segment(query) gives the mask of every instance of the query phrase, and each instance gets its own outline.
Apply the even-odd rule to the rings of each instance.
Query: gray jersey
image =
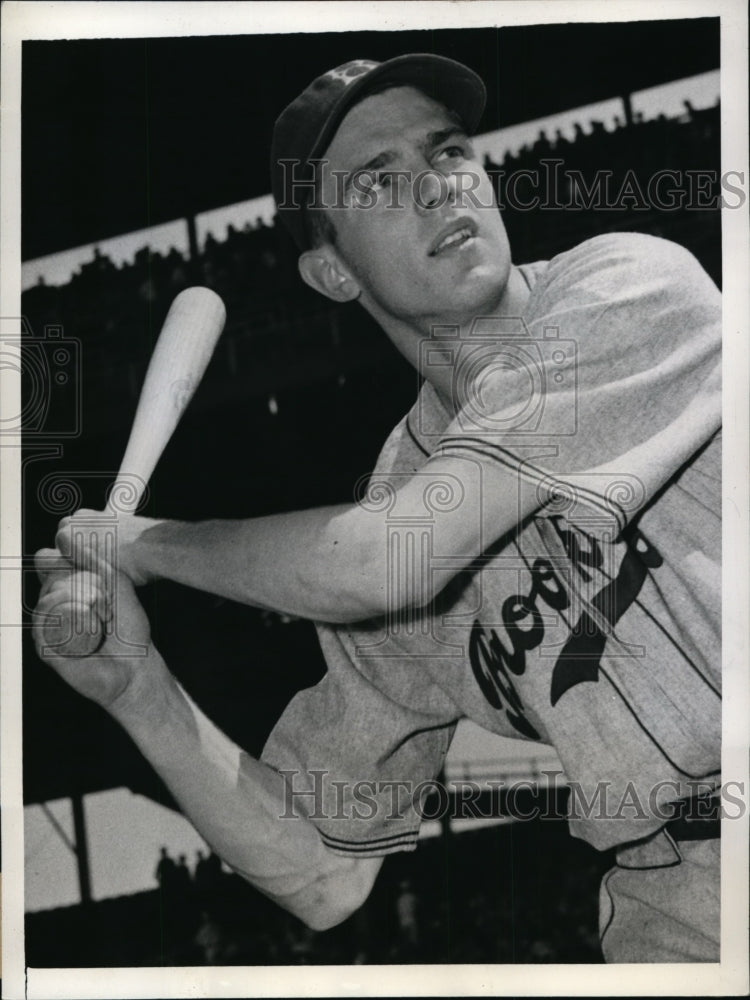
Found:
[[[470,387],[463,410],[452,418],[429,383],[383,447],[365,504],[387,504],[389,492],[420,471],[432,454],[452,455],[465,476],[480,477],[489,466],[507,473],[509,487],[531,484],[538,494],[538,510],[502,539],[488,539],[480,558],[458,572],[429,609],[347,626],[317,627],[329,670],[322,682],[294,697],[268,739],[262,759],[286,772],[294,805],[309,814],[329,848],[366,857],[414,847],[421,818],[415,796],[440,772],[457,720],[467,717],[496,734],[552,743],[586,806],[570,821],[573,833],[602,848],[643,838],[664,823],[663,803],[720,781],[720,295],[690,253],[664,240],[635,234],[612,234],[595,238],[551,260],[521,268],[532,289],[524,316],[480,321],[454,375]],[[406,527],[430,562],[443,558],[431,549],[430,517],[436,506],[460,502],[462,473],[425,497],[424,521]],[[449,354],[451,330],[424,344],[440,364]],[[408,554],[394,543],[395,568],[409,573]],[[404,525],[393,523],[393,539],[404,538]]]

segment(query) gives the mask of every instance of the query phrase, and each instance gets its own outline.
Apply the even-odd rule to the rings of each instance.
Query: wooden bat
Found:
[[[127,445],[117,478],[110,492],[107,509],[113,513],[136,510],[152,473],[206,369],[224,325],[226,313],[222,299],[210,289],[192,286],[178,294],[170,307],[148,367]],[[75,597],[61,602],[48,610],[56,619],[43,627],[45,644],[58,655],[79,656],[91,655],[103,642],[105,629],[90,601]]]

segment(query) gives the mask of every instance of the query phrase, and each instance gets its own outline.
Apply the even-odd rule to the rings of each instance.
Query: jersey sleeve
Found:
[[[285,819],[292,821],[302,815],[314,823],[327,847],[343,856],[377,856],[415,848],[426,796],[432,791],[441,792],[434,779],[439,775],[455,728],[457,712],[441,689],[424,682],[424,672],[407,663],[374,659],[372,678],[356,655],[354,636],[345,628],[318,625],[319,640],[329,669],[318,685],[300,692],[293,698],[272,731],[262,753],[262,760],[282,772],[286,783]]]
[[[328,672],[316,686],[300,691],[290,702],[268,738],[261,758],[283,774],[286,782],[286,813],[290,820],[301,814],[313,822],[327,847],[340,855],[364,857],[415,849],[427,796],[432,792],[444,797],[444,790],[437,782],[461,712],[442,686],[434,684],[422,661],[405,655],[377,655],[382,631],[378,622],[348,626],[316,625]],[[399,470],[404,474],[414,473],[427,457],[416,447],[403,418],[390,433],[376,462],[375,474]]]
[[[720,292],[689,251],[668,241],[638,234],[612,234],[592,239],[552,261],[545,276],[532,291],[527,317],[480,321],[460,349],[454,377],[454,395],[460,402],[458,414],[436,444],[434,454],[469,456],[507,471],[513,482],[534,485],[538,507],[591,521],[592,508],[605,523],[613,517],[621,529],[718,430],[721,419]]]

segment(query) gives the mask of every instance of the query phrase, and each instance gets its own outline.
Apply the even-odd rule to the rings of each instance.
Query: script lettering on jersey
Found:
[[[541,645],[545,634],[543,618],[538,606],[539,599],[554,611],[564,611],[571,605],[568,593],[548,560],[538,557],[531,568],[531,586],[527,595],[513,594],[502,603],[501,617],[507,636],[507,643],[494,630],[475,621],[470,634],[469,657],[474,675],[483,694],[494,708],[504,711],[509,722],[520,734],[532,739],[540,739],[538,732],[526,716],[522,700],[512,679],[526,673],[526,652]],[[663,564],[662,556],[634,526],[623,534],[625,551],[616,576],[607,582],[592,598],[571,629],[570,635],[553,667],[550,688],[550,702],[554,707],[565,692],[582,682],[597,682],[607,636],[600,623],[613,627],[637,598],[649,571]],[[603,565],[602,549],[595,537],[564,526],[562,518],[549,518],[553,524],[573,568],[583,583],[590,583]]]

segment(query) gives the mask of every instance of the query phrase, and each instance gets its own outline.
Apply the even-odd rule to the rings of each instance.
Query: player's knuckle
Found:
[[[55,547],[63,554],[69,551],[72,540],[72,532],[69,524],[67,524],[58,528],[55,537]]]

